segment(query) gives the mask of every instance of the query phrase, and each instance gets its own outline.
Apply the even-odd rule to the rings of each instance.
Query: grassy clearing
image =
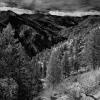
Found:
[[[87,73],[82,74],[78,79],[78,81],[84,90],[84,91],[88,93],[92,91],[92,89],[94,89],[98,84],[99,86],[100,80],[100,69],[93,71],[91,71]]]
[[[44,90],[44,92],[43,96],[47,98],[51,98],[49,97],[54,96],[55,96],[56,94],[57,98],[61,98],[61,96],[66,95],[70,96],[71,100],[72,98],[74,99],[76,97],[80,97],[80,95],[81,93],[90,94],[94,92],[96,90],[100,83],[100,69],[96,70],[93,70],[86,73],[81,74],[74,76],[70,76],[72,77],[66,78],[54,91],[52,88],[48,88]]]

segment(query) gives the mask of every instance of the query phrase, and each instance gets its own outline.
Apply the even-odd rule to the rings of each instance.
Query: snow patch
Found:
[[[13,7],[0,7],[0,11],[10,11],[8,10],[15,12],[15,13],[20,15],[23,14],[34,14],[36,12],[29,10],[25,9],[21,9]]]
[[[62,11],[49,11],[50,16],[51,15],[62,16],[71,16],[76,17],[74,16],[79,17],[80,17],[88,15],[100,15],[100,12],[98,11],[75,11],[71,12],[67,11],[68,12]]]
[[[74,12],[70,11],[61,11],[55,10],[57,11],[52,11],[46,12],[51,15],[62,16],[69,16],[76,17],[80,17],[88,15],[100,15],[100,12],[98,11],[92,10],[94,11],[72,11]],[[9,10],[14,12],[20,15],[23,14],[35,14],[35,11],[33,10],[23,9],[14,7],[10,7],[2,6],[4,7],[0,6],[0,11],[8,11]],[[4,3],[0,5],[6,5]]]

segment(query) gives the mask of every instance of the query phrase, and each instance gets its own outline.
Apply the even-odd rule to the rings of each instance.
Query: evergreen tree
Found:
[[[36,65],[37,61],[36,62],[35,58],[31,60],[31,58],[25,53],[25,49],[24,48],[21,44],[18,39],[14,39],[14,31],[11,26],[10,23],[4,30],[3,28],[3,32],[0,35],[0,78],[8,77],[9,79],[10,77],[13,78],[17,83],[19,88],[18,91],[18,100],[31,100],[34,98],[32,97],[38,96],[39,93],[41,88],[42,88],[42,84],[40,80],[39,79],[40,75],[39,77],[38,71],[37,68],[38,70],[38,65]]]

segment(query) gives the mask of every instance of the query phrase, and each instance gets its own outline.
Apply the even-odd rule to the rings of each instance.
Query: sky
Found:
[[[31,10],[45,10],[52,9],[61,10],[68,11],[83,10],[88,10],[94,8],[99,10],[100,8],[100,0],[0,0],[0,6],[12,6],[12,1],[13,3],[13,4],[15,3],[16,5],[13,5],[15,6],[17,5],[18,6],[17,7],[30,9]]]

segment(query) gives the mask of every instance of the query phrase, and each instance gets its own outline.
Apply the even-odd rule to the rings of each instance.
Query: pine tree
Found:
[[[18,100],[30,100],[28,99],[33,100],[31,99],[35,96],[38,96],[39,92],[42,87],[42,84],[40,80],[38,79],[40,78],[38,72],[38,66],[36,65],[37,61],[36,62],[35,58],[31,60],[31,58],[26,54],[25,49],[21,44],[19,40],[14,38],[14,30],[13,30],[11,25],[9,24],[4,30],[3,28],[3,32],[0,35],[0,78],[8,77],[9,78],[13,78],[17,83],[19,88],[18,93]]]

